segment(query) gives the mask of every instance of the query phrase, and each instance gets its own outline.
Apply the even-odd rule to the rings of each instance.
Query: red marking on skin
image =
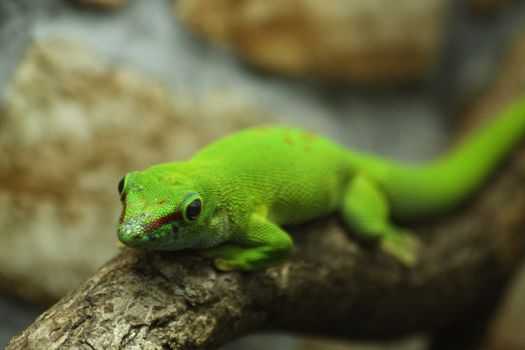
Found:
[[[289,146],[293,145],[294,142],[292,138],[291,138],[287,135],[286,135],[283,140],[286,144],[291,145]]]
[[[309,145],[307,145],[303,148],[306,153],[311,153],[312,149]]]
[[[311,132],[306,131],[306,132],[302,133],[304,134],[302,135],[306,142],[310,143],[314,141],[318,136],[315,134]]]
[[[174,221],[178,221],[182,219],[182,216],[180,212],[174,212],[174,213],[163,216],[149,223],[144,229],[144,233],[146,234],[166,224]]]
[[[122,208],[121,214],[119,219],[119,223],[122,224],[124,222],[126,209],[126,194],[124,193],[121,198]]]
[[[162,205],[166,203],[167,201],[164,199],[160,199],[162,200],[158,200],[157,203],[158,205]]]

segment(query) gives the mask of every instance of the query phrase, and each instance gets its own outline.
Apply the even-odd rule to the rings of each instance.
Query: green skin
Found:
[[[521,99],[438,160],[421,166],[403,165],[377,157],[348,150],[325,138],[297,129],[274,126],[260,127],[239,131],[201,150],[190,161],[159,164],[140,172],[129,172],[119,185],[123,208],[118,227],[118,240],[129,246],[143,249],[164,250],[198,249],[207,256],[214,258],[215,266],[221,270],[252,270],[271,267],[285,259],[293,248],[292,237],[280,226],[298,224],[340,210],[346,224],[358,237],[377,242],[380,249],[409,267],[417,261],[417,239],[406,230],[393,224],[391,218],[412,219],[445,212],[463,201],[479,187],[497,165],[519,142],[525,131],[525,99]]]

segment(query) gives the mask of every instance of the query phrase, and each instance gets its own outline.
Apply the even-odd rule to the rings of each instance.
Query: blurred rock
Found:
[[[312,77],[327,80],[356,82],[368,85],[419,80],[425,77],[436,68],[440,55],[450,1],[432,0],[414,0],[395,2],[385,0],[355,1],[328,0],[324,1],[306,0],[247,0],[242,2],[233,0],[176,0],[176,12],[189,26],[192,30],[216,42],[223,43],[236,49],[245,60],[262,69],[291,75]]]
[[[83,5],[93,6],[101,8],[108,8],[113,9],[117,8],[121,6],[125,3],[125,0],[75,0],[79,3]]]
[[[502,57],[502,61],[500,65],[500,71],[487,87],[471,100],[465,114],[465,119],[469,119],[473,115],[480,115],[487,119],[491,118],[499,112],[505,105],[510,103],[517,97],[525,93],[525,67],[522,62],[525,62],[525,26],[522,26],[521,33],[515,36],[509,46],[509,52]]]
[[[49,40],[33,44],[15,73],[5,95],[4,108],[0,116],[0,288],[30,300],[51,301],[60,297],[89,275],[117,252],[115,227],[120,205],[117,193],[117,182],[126,172],[160,162],[183,159],[204,144],[230,131],[263,120],[261,114],[249,108],[243,99],[221,91],[212,96],[202,96],[198,105],[181,96],[174,96],[160,83],[148,80],[124,68],[110,69],[101,63],[79,44],[58,40]]]

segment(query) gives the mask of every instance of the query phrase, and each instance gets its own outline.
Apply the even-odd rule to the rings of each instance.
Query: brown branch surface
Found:
[[[353,337],[389,338],[419,331],[438,332],[484,308],[496,298],[512,274],[525,250],[525,147],[513,155],[477,196],[455,213],[434,221],[413,225],[424,242],[419,263],[415,268],[407,269],[372,248],[364,248],[349,237],[337,218],[327,218],[293,229],[296,245],[293,256],[281,266],[257,273],[217,272],[208,261],[191,252],[161,253],[125,250],[96,274],[38,318],[35,323],[9,343],[7,349],[72,347],[101,348],[213,348],[254,330],[273,329]]]

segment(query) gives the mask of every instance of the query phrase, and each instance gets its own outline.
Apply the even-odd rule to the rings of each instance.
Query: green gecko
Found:
[[[309,132],[287,127],[267,126],[252,128],[234,133],[204,148],[188,161],[158,164],[140,172],[130,172],[117,184],[123,208],[117,229],[119,240],[126,245],[142,249],[167,250],[196,249],[213,258],[216,267],[221,270],[254,270],[274,266],[288,256],[293,247],[292,237],[280,226],[298,224],[339,210],[345,222],[357,237],[376,242],[382,251],[409,266],[417,262],[417,240],[405,229],[394,224],[391,219],[409,219],[442,213],[461,203],[478,188],[507,153],[517,145],[525,132],[525,98],[501,112],[499,117],[489,122],[439,159],[422,165],[405,165],[378,157],[346,149],[328,139]]]

